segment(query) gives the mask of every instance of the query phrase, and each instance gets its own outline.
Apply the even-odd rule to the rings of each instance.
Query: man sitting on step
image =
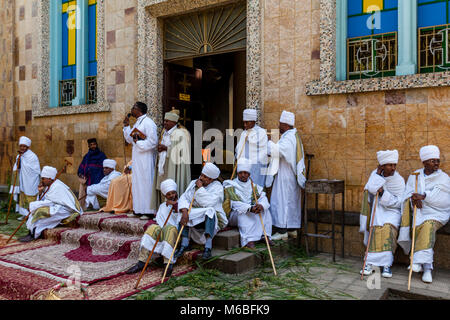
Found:
[[[216,233],[227,225],[228,221],[222,206],[224,198],[224,193],[222,184],[216,180],[220,174],[220,169],[208,161],[204,166],[199,179],[191,181],[187,189],[180,198],[178,205],[179,210],[182,214],[180,224],[185,226],[182,233],[181,247],[175,254],[175,258],[181,257],[185,251],[189,250],[189,238],[193,238],[195,242],[206,245],[201,259],[207,260],[211,257],[212,241]],[[192,208],[188,215],[190,204],[193,199]],[[204,231],[196,228],[202,227],[204,224]]]
[[[233,180],[227,180],[223,182],[225,200],[223,206],[226,213],[230,214],[229,219],[229,226],[238,226],[240,234],[241,244],[242,247],[255,248],[255,241],[264,240],[264,232],[261,220],[259,215],[261,215],[266,233],[269,239],[271,238],[272,228],[272,219],[269,209],[270,205],[262,187],[252,182],[250,177],[251,161],[245,158],[239,158],[237,165],[237,177]],[[257,198],[257,203],[255,200],[255,193]]]
[[[31,214],[27,221],[26,225],[29,231],[28,235],[18,240],[22,242],[29,242],[40,237],[44,230],[54,228],[60,224],[68,224],[74,220],[83,213],[80,203],[68,186],[56,178],[57,170],[52,167],[46,166],[42,169],[41,176],[41,184],[39,187],[39,200],[30,203],[29,208]]]
[[[127,275],[141,271],[144,267],[150,253],[154,248],[152,259],[154,260],[163,256],[165,266],[169,262],[178,234],[177,228],[179,219],[178,214],[178,201],[177,184],[172,179],[168,179],[160,183],[161,191],[166,200],[165,202],[160,205],[156,215],[156,220],[157,224],[150,225],[147,229],[141,240],[139,259],[136,265],[127,270]],[[166,275],[170,278],[173,268],[174,259],[172,259],[172,263],[170,264]],[[159,240],[155,248],[154,247],[160,232],[161,234]]]
[[[95,210],[99,210],[101,206],[100,205],[100,201],[104,206],[106,203],[106,197],[107,199],[110,184],[113,179],[118,177],[122,174],[115,170],[116,166],[116,161],[111,159],[105,159],[103,162],[103,170],[104,176],[98,184],[94,184],[87,187],[86,192],[86,198],[80,200],[80,202],[84,211],[91,206]]]

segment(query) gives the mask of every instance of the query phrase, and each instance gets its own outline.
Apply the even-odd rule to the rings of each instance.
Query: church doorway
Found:
[[[239,2],[234,4],[178,17],[171,17],[164,21],[164,51],[165,49],[163,104],[165,112],[175,109],[180,111],[180,123],[186,127],[191,134],[192,162],[194,162],[194,123],[202,122],[202,131],[212,128],[220,130],[224,136],[223,147],[225,151],[225,135],[227,129],[233,129],[242,128],[242,112],[246,105],[246,29],[245,2]],[[222,172],[222,178],[229,177],[233,168],[233,164],[227,164],[219,165]],[[202,168],[202,164],[193,164],[191,170],[193,177],[198,176]],[[211,142],[204,142],[201,148],[205,148]]]

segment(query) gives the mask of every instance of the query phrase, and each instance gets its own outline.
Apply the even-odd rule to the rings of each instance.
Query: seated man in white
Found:
[[[270,205],[262,186],[252,183],[250,175],[251,163],[247,158],[242,158],[238,160],[237,169],[237,177],[233,180],[227,180],[223,182],[225,200],[223,206],[226,213],[230,214],[229,219],[229,226],[238,226],[240,234],[241,244],[242,247],[255,248],[255,242],[259,241],[264,239],[264,232],[259,213],[261,215],[266,233],[269,239],[271,238],[272,228],[272,219],[269,209]],[[255,193],[257,198],[257,204],[255,200]]]
[[[100,205],[98,197],[105,199],[108,197],[108,192],[111,180],[120,176],[120,172],[115,170],[116,166],[116,161],[111,159],[105,159],[103,162],[103,170],[104,176],[98,184],[94,184],[87,187],[85,203],[81,200],[80,201],[83,207],[83,211],[90,207],[91,205],[94,210],[99,210],[101,206]],[[106,200],[105,202],[103,205],[106,205]]]
[[[208,260],[211,256],[212,242],[213,238],[217,232],[228,224],[227,218],[222,206],[224,198],[224,193],[222,184],[216,180],[220,174],[220,169],[212,163],[206,163],[199,178],[191,182],[186,190],[180,198],[178,205],[179,212],[181,213],[180,225],[179,229],[181,229],[181,225],[185,225],[182,234],[181,246],[175,254],[176,259],[182,256],[184,252],[188,250],[189,246],[189,238],[192,237],[195,242],[206,245],[201,259]],[[204,232],[192,227],[199,227],[204,224]],[[188,216],[190,204],[194,197],[192,208]]]
[[[42,169],[41,176],[41,184],[39,187],[39,200],[30,203],[30,210],[31,214],[28,219],[26,225],[29,231],[28,235],[20,239],[21,242],[29,242],[40,237],[42,232],[47,229],[51,229],[56,227],[60,224],[67,224],[75,220],[83,212],[79,203],[76,197],[69,187],[56,178],[57,170],[52,167],[46,166]]]

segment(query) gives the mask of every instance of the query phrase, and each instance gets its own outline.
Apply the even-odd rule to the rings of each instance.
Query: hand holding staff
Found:
[[[174,254],[180,239],[182,233],[184,229],[185,225],[182,225],[182,226],[178,234],[178,236],[175,244],[170,258],[165,269],[165,271],[162,278],[161,283],[163,283],[167,273],[169,266],[170,265]],[[193,197],[190,204],[188,212],[188,217],[191,211],[197,190],[195,190]]]
[[[247,134],[244,141],[242,148],[239,154],[237,159],[236,160],[233,170],[230,180],[233,180],[234,177],[236,172],[238,160],[240,159],[245,148],[245,145],[248,139],[249,133],[247,133]]]
[[[375,216],[378,200],[379,195],[379,191],[377,191],[377,192],[374,205],[373,214],[373,216],[371,213],[371,218],[370,229],[369,233],[368,242],[366,248],[365,256],[362,270],[361,275],[361,280],[363,280],[364,274],[364,272],[366,265],[368,254],[369,248],[370,246],[373,229],[374,219],[375,221]]]
[[[162,228],[158,235],[154,245],[152,249],[151,253],[147,259],[147,260],[135,286],[135,289],[137,289],[141,279],[147,267],[157,245],[160,239],[160,237],[162,233]],[[163,228],[165,227],[172,213],[174,208],[172,207],[165,222],[164,223]],[[168,264],[169,266],[170,262],[170,260]]]
[[[411,247],[410,262],[410,267],[408,279],[408,291],[410,291],[411,280],[413,268],[413,261],[414,253],[415,239],[416,219],[417,204],[414,204],[413,221],[412,243]],[[418,191],[418,177],[420,173],[416,172],[415,172],[411,174],[415,176],[415,193],[419,192]]]
[[[274,263],[270,248],[270,246],[266,232],[263,221],[261,213],[259,211],[259,215],[263,230],[266,243],[271,261],[273,269],[275,276],[277,275],[276,269]],[[258,200],[256,194],[254,186],[253,181],[250,179],[254,197],[255,199],[256,204],[258,204]]]

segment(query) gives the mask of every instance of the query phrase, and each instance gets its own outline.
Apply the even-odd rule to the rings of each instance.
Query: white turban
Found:
[[[49,166],[44,166],[41,173],[41,177],[44,178],[48,178],[54,180],[56,177],[57,173],[57,169],[53,167]]]
[[[245,171],[250,173],[251,168],[251,164],[250,160],[249,160],[245,158],[240,158],[237,163],[237,172]]]
[[[294,126],[295,122],[295,116],[292,112],[284,111],[283,111],[281,115],[280,120],[279,122],[289,124],[287,125]]]
[[[178,122],[179,119],[179,115],[173,112],[169,112],[165,113],[165,115],[164,119],[167,120],[175,122]]]
[[[114,169],[116,168],[116,164],[117,164],[115,160],[111,159],[105,159],[103,162],[103,167],[105,167],[109,168]]]
[[[208,162],[204,165],[204,166],[201,173],[212,179],[216,179],[219,177],[220,173],[220,169],[212,163]]]
[[[168,192],[173,191],[177,191],[177,185],[175,181],[171,179],[168,179],[162,182],[161,183],[160,188],[163,195],[166,195]]]
[[[256,109],[245,109],[243,112],[243,121],[256,121],[257,119],[257,113]]]
[[[397,150],[388,150],[384,151],[378,151],[377,154],[377,158],[380,165],[391,164],[397,164],[398,162],[399,155]]]
[[[31,141],[28,137],[24,136],[20,137],[19,141],[19,145],[25,145],[29,147],[31,146]]]
[[[429,146],[425,146],[420,149],[420,157],[422,162],[426,161],[430,159],[440,159],[440,151],[438,147],[434,145],[427,145]]]

